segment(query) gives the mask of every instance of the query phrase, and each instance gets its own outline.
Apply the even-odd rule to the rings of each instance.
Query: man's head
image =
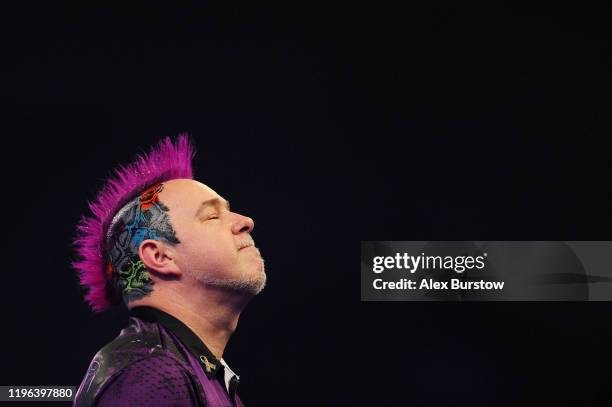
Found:
[[[187,274],[199,282],[215,287],[228,289],[254,295],[260,292],[265,284],[265,276],[263,260],[250,234],[254,227],[253,219],[231,211],[229,202],[207,186],[194,180],[179,179],[166,182],[158,198],[168,206],[170,219],[180,243],[169,246],[164,242],[151,241],[141,244],[140,256],[149,269],[168,273],[179,272]],[[162,250],[173,257],[164,259],[160,255]]]
[[[209,187],[191,179],[191,162],[193,151],[186,136],[180,136],[174,146],[168,138],[163,141],[147,155],[140,157],[138,161],[117,171],[118,178],[108,181],[94,203],[90,204],[94,216],[82,219],[78,228],[77,251],[82,257],[74,266],[80,274],[81,284],[89,289],[86,298],[94,310],[101,311],[122,300],[126,304],[147,296],[155,289],[155,284],[163,284],[167,281],[218,288],[240,295],[255,295],[263,289],[266,280],[262,258],[250,235],[254,225],[253,219],[230,211],[228,202]]]

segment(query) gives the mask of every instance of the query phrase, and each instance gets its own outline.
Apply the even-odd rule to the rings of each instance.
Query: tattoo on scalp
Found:
[[[145,239],[160,240],[172,245],[180,243],[170,223],[168,213],[169,209],[160,201],[158,195],[163,189],[163,184],[159,183],[147,189],[134,199],[126,204],[115,216],[109,228],[107,239],[106,271],[113,291],[122,298],[125,304],[148,295],[153,289],[153,282],[146,267],[138,255],[139,246]]]

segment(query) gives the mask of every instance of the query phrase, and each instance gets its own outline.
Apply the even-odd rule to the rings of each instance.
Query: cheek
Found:
[[[202,272],[205,271],[225,270],[231,267],[236,261],[236,255],[234,247],[228,244],[221,239],[214,241],[207,239],[194,239],[181,242],[182,247],[178,251],[180,255],[182,266],[194,271]]]

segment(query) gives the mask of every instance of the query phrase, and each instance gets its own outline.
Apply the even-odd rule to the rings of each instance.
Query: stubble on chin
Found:
[[[240,278],[220,278],[211,276],[206,273],[194,273],[190,271],[189,274],[198,281],[211,287],[220,288],[238,292],[246,294],[255,295],[259,294],[265,287],[267,279],[267,276],[265,272],[265,266],[263,258],[260,257],[262,263],[261,266],[261,270],[254,274],[244,276]]]

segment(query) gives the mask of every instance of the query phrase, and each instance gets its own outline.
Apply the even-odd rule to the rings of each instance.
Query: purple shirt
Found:
[[[218,361],[193,332],[181,322],[168,314],[150,307],[139,307],[134,309],[127,327],[122,330],[118,337],[104,347],[96,354],[78,391],[73,406],[175,406],[244,407],[235,391],[239,379],[223,361]]]

